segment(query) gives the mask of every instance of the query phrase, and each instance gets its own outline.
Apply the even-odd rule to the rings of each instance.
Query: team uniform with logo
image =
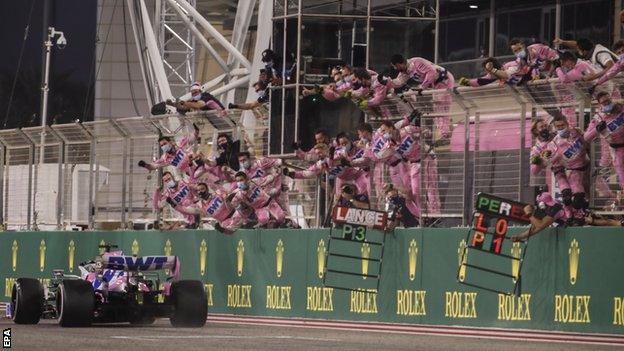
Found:
[[[194,215],[198,213],[193,209],[199,209],[202,216],[206,216],[215,220],[224,228],[230,230],[236,229],[236,225],[240,223],[240,219],[233,206],[232,206],[226,201],[226,197],[221,194],[217,194],[213,194],[207,199],[199,201],[192,206],[184,206],[180,205],[175,207],[176,210],[186,215]]]
[[[624,111],[617,114],[610,114],[602,113],[596,114],[590,123],[584,135],[586,141],[590,141],[596,138],[600,134],[609,144],[614,167],[618,176],[620,186],[624,191]],[[606,123],[606,127],[600,133],[596,128],[597,125],[603,121]]]
[[[421,88],[425,90],[430,89],[443,90],[433,93],[433,111],[438,117],[436,119],[436,125],[440,133],[446,137],[450,137],[450,117],[446,115],[449,112],[452,101],[450,94],[445,90],[452,89],[455,85],[455,81],[453,75],[446,69],[420,57],[414,57],[406,60],[407,66],[406,72],[400,72],[396,78],[388,81],[386,85],[389,88],[401,87],[407,83],[410,79],[421,82]]]
[[[194,171],[190,163],[190,156],[192,155],[192,151],[190,144],[194,143],[197,138],[197,131],[191,136],[182,138],[170,152],[166,152],[157,160],[151,164],[157,168],[161,168],[167,166],[171,166],[185,173],[192,179],[194,178]]]
[[[589,164],[589,158],[587,152],[587,145],[583,137],[583,133],[577,128],[569,128],[570,134],[566,137],[556,136],[548,146],[548,150],[552,152],[551,160],[552,164],[561,164],[563,169],[553,170],[560,189],[562,190],[571,189],[572,193],[584,193],[584,180]]]
[[[237,187],[234,191],[234,195],[232,199],[232,205],[236,207],[242,218],[248,218],[249,214],[242,211],[243,207],[247,206],[253,209],[257,218],[259,226],[267,225],[272,217],[278,225],[285,222],[285,213],[280,206],[263,188],[263,183],[269,182],[272,180],[261,178],[256,178],[254,182],[250,180],[248,184],[249,188],[244,190]]]
[[[176,205],[176,207],[180,206],[185,207],[194,205],[198,199],[195,192],[191,187],[190,183],[182,180],[177,182],[176,188],[166,188],[160,191],[158,189],[153,196],[153,208],[157,210],[163,208],[167,198],[171,198]],[[196,225],[196,216],[186,214],[184,216],[190,226]]]

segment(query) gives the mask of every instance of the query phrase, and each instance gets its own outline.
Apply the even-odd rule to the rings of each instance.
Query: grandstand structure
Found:
[[[124,9],[135,40],[147,105],[169,98],[184,97],[189,84],[194,80],[198,45],[208,52],[223,71],[202,81],[204,89],[218,95],[225,104],[254,97],[250,84],[257,79],[262,50],[270,46],[280,53],[285,68],[291,59],[298,67],[293,81],[272,89],[270,108],[242,114],[230,111],[226,118],[207,112],[108,118],[98,118],[94,121],[0,131],[0,212],[2,224],[8,229],[131,228],[150,228],[156,220],[177,220],[172,212],[156,213],[151,206],[152,193],[159,185],[160,176],[137,166],[139,160],[150,160],[159,157],[158,136],[180,136],[190,131],[193,123],[200,127],[201,141],[197,148],[209,156],[218,133],[226,132],[241,140],[256,156],[269,155],[286,158],[289,165],[298,166],[289,145],[303,137],[302,130],[311,131],[301,119],[301,88],[322,82],[327,67],[339,59],[354,65],[381,66],[378,50],[387,57],[391,48],[394,52],[409,53],[409,34],[394,42],[382,45],[371,38],[389,27],[410,23],[418,27],[439,28],[439,1],[392,1],[370,0],[362,2],[282,0],[238,1],[233,33],[229,39],[210,29],[211,23],[192,9],[198,5],[195,0],[163,0],[148,8],[143,0],[135,2],[128,0]],[[531,121],[555,109],[567,109],[576,116],[576,125],[582,128],[595,113],[586,83],[561,83],[552,79],[530,82],[520,87],[494,84],[477,88],[461,87],[446,91],[408,91],[398,95],[390,94],[382,106],[362,111],[365,119],[375,125],[384,120],[397,120],[416,109],[424,113],[423,125],[433,126],[437,118],[451,116],[453,128],[451,139],[445,142],[437,132],[421,140],[422,159],[432,160],[422,173],[438,172],[436,177],[421,177],[422,203],[436,191],[443,206],[439,213],[424,212],[424,216],[437,219],[440,226],[467,225],[471,221],[473,197],[480,191],[515,200],[533,202],[535,186],[545,185],[545,178],[529,175],[529,152],[533,141],[529,132]],[[291,182],[289,195],[293,217],[302,227],[319,227],[331,200],[329,187],[323,188],[318,180]],[[598,167],[600,148],[596,140],[591,149],[590,206],[600,213],[624,214],[624,198],[618,187],[615,171]],[[338,22],[339,39],[323,57],[337,59],[320,62],[309,54],[305,36],[312,27]],[[241,54],[244,44],[250,45],[249,30],[252,18],[256,20],[256,38],[252,58]],[[433,112],[432,101],[441,95],[450,96],[452,103],[449,111]],[[218,53],[211,42],[201,38],[204,32],[210,35],[228,52],[225,59]],[[594,186],[598,178],[604,179],[611,191],[605,194]],[[611,86],[621,90],[624,79],[614,78]],[[379,194],[374,193],[373,203],[380,209]],[[438,40],[436,31],[434,59],[438,58]]]

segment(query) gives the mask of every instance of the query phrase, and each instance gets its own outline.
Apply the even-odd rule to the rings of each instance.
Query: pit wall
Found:
[[[522,289],[520,297],[511,297],[459,284],[456,278],[462,243],[466,238],[466,229],[412,229],[398,230],[387,236],[378,293],[324,288],[322,278],[330,230],[240,230],[230,237],[211,231],[160,232],[156,231],[109,232],[0,232],[0,301],[7,302],[15,279],[19,277],[50,278],[52,269],[59,269],[78,274],[78,264],[95,256],[100,242],[115,243],[127,254],[149,255],[172,254],[181,256],[183,278],[203,280],[208,293],[209,312],[228,314],[437,325],[452,325],[617,334],[624,334],[624,231],[620,228],[573,228],[564,230],[552,228],[529,240],[522,270]],[[504,250],[513,255],[511,242]]]

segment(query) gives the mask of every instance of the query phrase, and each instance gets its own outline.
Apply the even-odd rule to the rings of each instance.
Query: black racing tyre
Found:
[[[200,281],[192,280],[181,280],[172,284],[171,289],[171,297],[173,305],[173,312],[170,321],[173,327],[201,327],[205,325],[207,316],[207,297],[203,285]]]
[[[57,294],[57,301],[58,321],[60,326],[65,327],[87,327],[91,325],[93,319],[94,307],[94,292],[90,282],[78,279],[65,280],[59,284]]]
[[[44,300],[44,292],[43,287],[37,279],[27,278],[18,278],[13,286],[11,296],[11,302],[12,320],[17,324],[37,324],[41,318]]]

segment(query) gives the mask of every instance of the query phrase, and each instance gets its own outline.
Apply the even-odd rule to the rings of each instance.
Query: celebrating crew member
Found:
[[[194,110],[198,111],[201,110],[207,110],[224,111],[224,107],[221,102],[208,92],[202,92],[201,87],[199,83],[195,83],[190,87],[191,99],[184,101],[179,101],[173,104],[181,113]]]
[[[163,188],[156,190],[153,195],[153,208],[156,210],[161,211],[167,202],[168,203],[173,206],[193,206],[197,200],[196,192],[189,183],[183,180],[176,181],[171,172],[164,172],[162,176]],[[198,219],[193,215],[185,214],[185,218],[187,222],[187,228],[197,228],[198,224]]]
[[[257,218],[257,227],[266,226],[276,227],[283,224],[285,220],[285,214],[281,207],[263,188],[266,184],[271,182],[273,178],[257,178],[254,180],[249,180],[245,172],[238,172],[235,176],[236,186],[232,200],[232,204],[238,209],[242,206],[247,206],[253,209]],[[245,219],[245,214],[240,215]]]
[[[260,80],[254,83],[253,87],[258,95],[258,98],[254,101],[249,102],[242,104],[234,104],[232,103],[228,104],[228,109],[232,109],[251,110],[260,107],[269,101],[269,89],[266,83]]]
[[[455,81],[451,72],[421,57],[414,57],[406,60],[401,54],[394,54],[391,59],[391,64],[394,69],[399,72],[396,78],[387,80],[387,88],[401,87],[410,79],[421,82],[420,88],[424,90],[437,90],[433,95],[433,112],[438,116],[435,120],[436,126],[443,138],[449,138],[451,134],[450,125],[451,121],[448,115],[452,102],[450,94],[446,90],[455,87]]]
[[[565,171],[560,171],[554,172],[556,178],[563,195],[563,200],[565,205],[571,205],[577,209],[583,209],[587,207],[584,183],[589,165],[588,146],[583,137],[583,133],[577,128],[570,127],[565,117],[555,118],[552,123],[557,134],[548,146],[547,152],[541,155],[548,157],[552,164],[560,164],[564,167]]]
[[[561,225],[565,225],[571,217],[571,211],[565,209],[565,205],[557,201],[546,191],[544,191],[537,196],[536,199],[537,206],[527,205],[524,209],[525,214],[529,215],[531,224],[530,228],[517,235],[512,236],[512,241],[523,241],[536,234],[555,223]]]
[[[194,130],[193,134],[190,136],[182,138],[178,144],[170,137],[165,136],[160,137],[158,141],[163,155],[156,161],[151,163],[147,163],[143,160],[138,161],[138,166],[145,168],[151,171],[160,168],[171,166],[176,168],[190,176],[192,176],[193,171],[190,162],[190,158],[192,154],[191,144],[196,142],[199,135],[199,128],[193,123]]]
[[[590,142],[600,134],[610,145],[610,151],[613,156],[613,165],[616,171],[621,189],[624,190],[624,108],[622,104],[613,102],[609,93],[605,92],[600,92],[597,96],[597,100],[601,107],[601,112],[596,114],[590,123],[584,135],[586,141]]]
[[[226,196],[217,192],[210,194],[206,183],[199,183],[197,186],[197,193],[199,200],[197,203],[187,206],[180,204],[170,197],[167,197],[167,201],[174,209],[183,214],[190,216],[196,216],[200,215],[212,218],[216,221],[214,228],[226,234],[232,234],[236,227],[241,221],[240,216],[235,216],[235,211],[226,197]]]

